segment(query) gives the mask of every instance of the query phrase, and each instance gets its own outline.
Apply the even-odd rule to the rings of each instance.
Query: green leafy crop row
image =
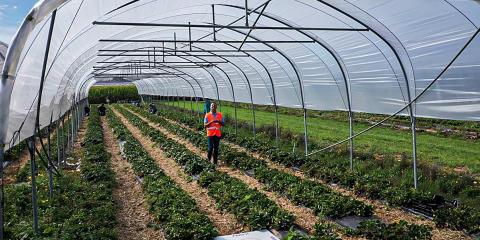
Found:
[[[161,223],[167,239],[173,239],[184,240],[188,239],[197,240],[208,240],[218,235],[217,231],[207,216],[200,212],[194,200],[183,190],[178,186],[166,175],[163,172],[142,146],[123,125],[117,117],[113,114],[108,114],[110,125],[118,139],[125,142],[124,147],[124,153],[128,161],[131,163],[136,174],[144,180],[142,186],[152,213],[156,218]]]
[[[99,119],[94,113],[89,120],[87,135],[85,142],[85,159],[82,163],[82,172],[69,172],[60,170],[61,174],[54,177],[54,195],[50,198],[48,194],[48,176],[44,167],[40,165],[37,170],[37,183],[39,218],[39,233],[35,234],[33,230],[31,195],[31,189],[28,181],[30,164],[24,167],[17,184],[5,186],[5,218],[6,222],[4,237],[8,239],[116,239],[116,234],[114,229],[116,208],[111,197],[111,190],[114,184],[114,180],[109,169],[109,157],[100,147],[94,146],[101,142],[102,136],[98,135]],[[57,157],[56,135],[52,137],[52,157]],[[100,154],[100,157],[92,155]],[[46,157],[43,151],[42,156]]]

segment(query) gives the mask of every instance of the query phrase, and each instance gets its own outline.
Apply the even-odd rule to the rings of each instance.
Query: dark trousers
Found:
[[[218,155],[219,151],[220,137],[214,136],[210,137],[208,137],[208,160],[211,161],[213,155],[213,163],[216,164],[218,163]]]

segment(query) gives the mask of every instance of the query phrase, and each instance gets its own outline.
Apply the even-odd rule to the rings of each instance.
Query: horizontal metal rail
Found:
[[[166,39],[162,40],[156,39],[100,39],[99,42],[111,42],[134,43],[187,43],[191,42],[188,40],[170,40]],[[271,44],[290,43],[317,43],[312,40],[271,40],[255,41],[250,40],[244,42],[250,44],[263,44],[267,43]],[[192,43],[214,43],[233,44],[238,43],[236,44],[240,44],[244,41],[236,40],[230,40],[226,41],[216,40],[192,40]]]
[[[207,24],[182,24],[160,23],[152,23],[130,22],[113,22],[103,21],[105,22],[98,21],[94,21],[93,25],[121,26],[127,26],[150,27],[165,27],[188,28],[214,28],[233,29],[254,30],[252,29],[265,30],[282,30],[305,31],[352,31],[356,32],[361,31],[369,31],[369,28],[351,28],[329,27],[299,27],[277,26],[237,26],[229,25]]]

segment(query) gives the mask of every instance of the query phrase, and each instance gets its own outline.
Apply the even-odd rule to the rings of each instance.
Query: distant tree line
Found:
[[[110,103],[115,103],[121,101],[135,101],[139,100],[139,96],[138,91],[135,85],[123,85],[121,86],[94,86],[90,89],[88,98],[90,104],[96,104],[107,103],[107,98]]]

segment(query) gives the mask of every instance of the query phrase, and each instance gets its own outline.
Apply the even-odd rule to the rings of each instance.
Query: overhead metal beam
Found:
[[[181,62],[177,61],[175,62],[162,62],[162,64],[206,64],[210,65],[213,64],[217,64],[228,63],[228,61],[202,61],[204,62],[191,61]],[[127,63],[131,63],[135,61],[129,60],[127,61],[99,61],[95,63],[100,64],[116,64]],[[145,61],[141,60],[142,63],[148,63],[148,61]],[[185,56],[180,56],[183,57]],[[138,62],[137,60],[136,62]]]
[[[224,53],[228,53],[232,52],[233,53],[238,52],[238,50],[230,49],[217,49],[207,50],[209,49],[203,50],[197,50],[191,49],[193,50],[178,50],[175,52],[180,53],[197,53],[197,52],[201,53],[205,52]],[[151,53],[162,52],[160,51],[156,51],[156,49],[160,49],[159,47],[155,48],[154,46],[155,50],[151,50],[141,49],[138,50],[134,49],[104,49],[98,51],[100,52],[153,52]],[[267,49],[263,50],[259,49],[246,50],[242,49],[242,52],[272,52],[276,51],[272,49]],[[174,52],[176,51],[170,50],[165,50],[164,52],[169,53]]]
[[[181,74],[163,73],[146,73],[138,74],[121,73],[117,74],[104,74],[94,75],[95,78],[110,78],[114,77],[135,76],[172,76],[187,75],[185,74]]]
[[[245,26],[248,27],[249,25],[249,19],[248,4],[248,0],[245,0]]]
[[[106,21],[102,22],[98,21],[94,21],[93,25],[119,26],[126,26],[149,27],[165,27],[188,28],[210,28],[236,29],[245,30],[255,29],[264,30],[290,30],[297,31],[301,30],[306,31],[352,31],[356,32],[361,31],[369,31],[369,28],[348,28],[316,27],[298,27],[276,26],[237,26],[229,25],[207,24],[186,24],[152,23],[130,22],[110,22]]]
[[[218,54],[191,54],[187,55],[169,55],[164,57],[174,57],[178,56],[189,57],[233,57],[248,57],[248,55],[244,55],[224,54],[220,55]],[[127,54],[129,55],[123,54],[99,54],[96,56],[101,57],[149,57],[149,55],[147,54]]]
[[[181,43],[188,43],[191,41],[187,40],[168,40],[146,39],[100,39],[99,42],[110,42],[133,43],[176,43],[174,42]],[[273,44],[288,43],[315,43],[315,41],[311,40],[259,40],[257,41],[245,41],[245,43],[254,44],[262,44],[269,43]],[[215,41],[211,40],[192,40],[192,43],[233,43],[233,44],[237,43],[241,43],[244,41],[234,40],[221,41],[219,40]]]
[[[201,66],[189,65],[190,66],[184,65],[174,65],[164,66],[150,67],[147,65],[139,65],[138,67],[142,69],[158,69],[181,68],[199,68],[210,67],[210,65]],[[105,69],[130,69],[132,68],[128,65],[123,65],[121,66],[94,66],[93,69],[98,69],[96,70]]]
[[[212,13],[213,29],[213,40],[216,41],[216,33],[217,31],[215,27],[216,23],[215,12],[215,6],[214,4],[210,5],[212,6]]]
[[[257,17],[253,24],[252,28],[250,28],[243,41],[240,46],[239,45],[238,51],[241,51],[242,48],[249,37],[251,33],[256,26],[256,25],[266,9],[271,0],[268,0],[264,5],[260,13]],[[246,4],[245,11],[246,23],[248,27],[248,0],[245,0],[245,6]]]

